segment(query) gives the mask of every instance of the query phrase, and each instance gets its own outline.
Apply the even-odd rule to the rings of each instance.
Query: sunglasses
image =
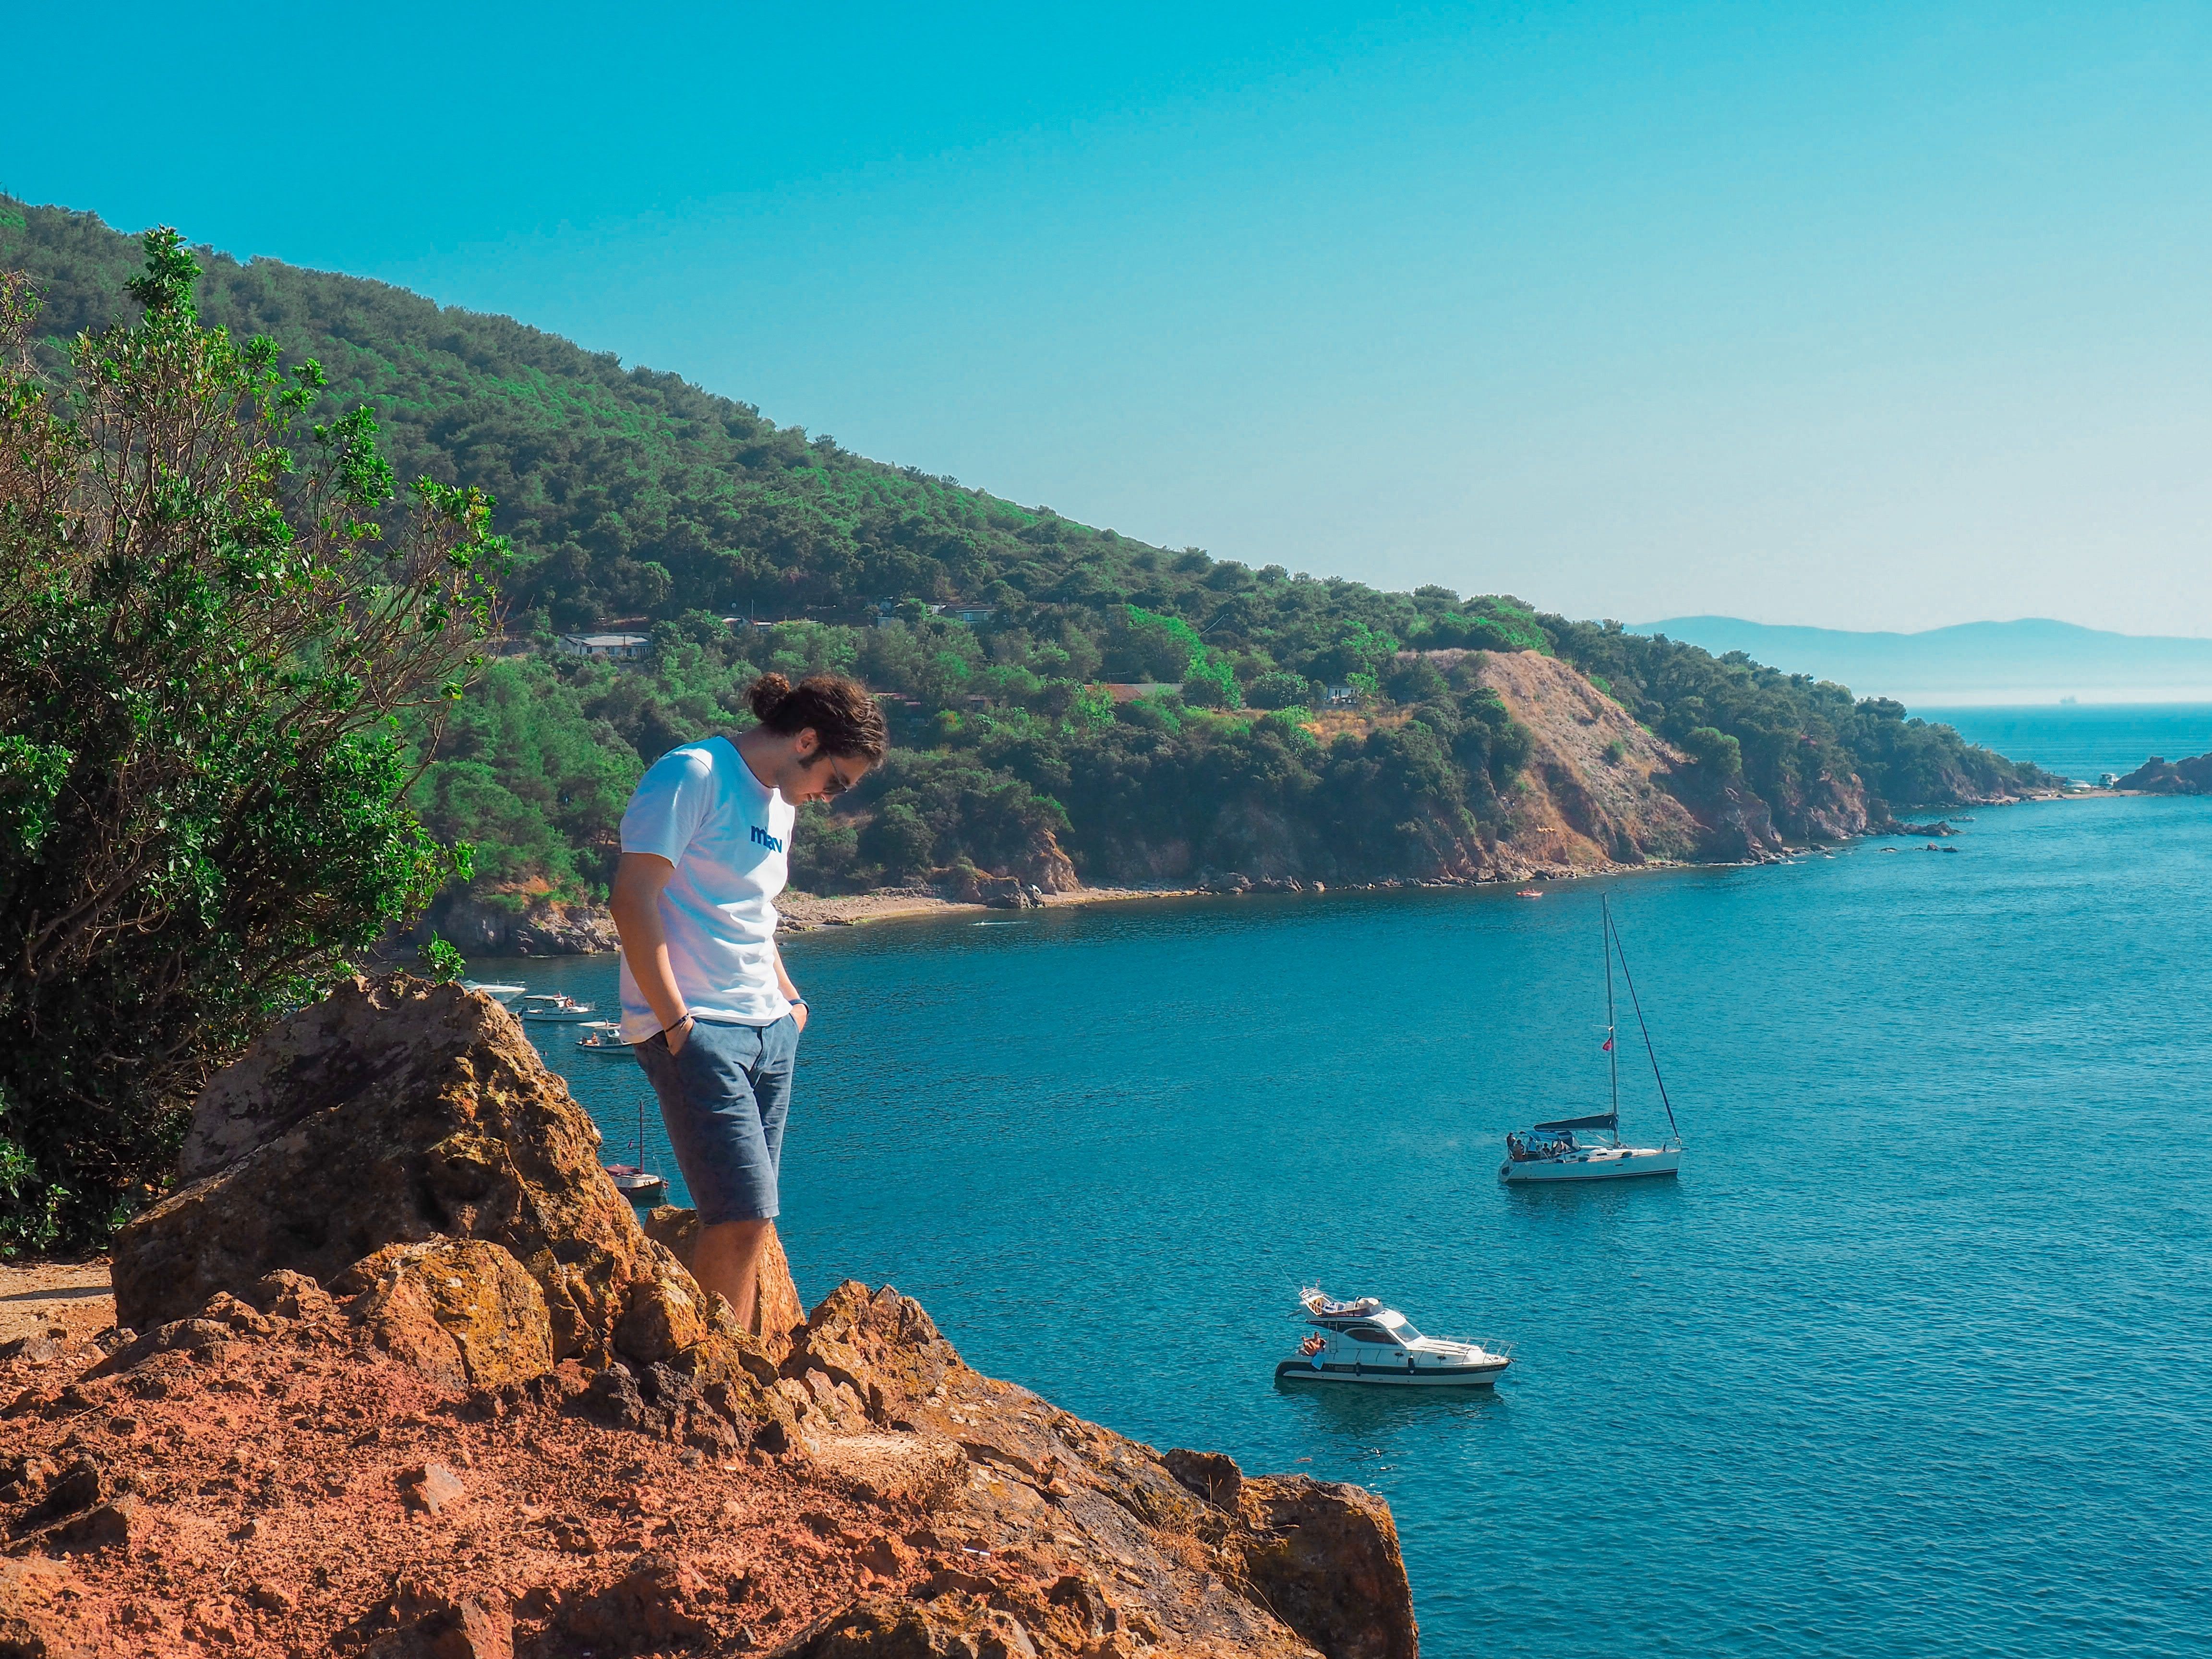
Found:
[[[824,799],[834,799],[850,789],[858,780],[845,776],[839,769],[834,757],[823,757],[824,763],[830,769],[830,779],[823,787],[822,793]]]

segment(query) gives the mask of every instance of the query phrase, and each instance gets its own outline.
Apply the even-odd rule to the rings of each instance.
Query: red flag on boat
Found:
[[[1611,1052],[1613,1045],[1613,1038],[1609,1034],[1601,1047],[1601,1052]]]

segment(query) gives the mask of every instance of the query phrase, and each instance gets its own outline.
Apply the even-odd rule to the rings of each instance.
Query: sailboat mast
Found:
[[[1601,947],[1605,955],[1607,1021],[1606,1046],[1609,1062],[1611,1090],[1611,1109],[1613,1118],[1613,1133],[1615,1144],[1620,1142],[1618,1122],[1619,1109],[1618,1048],[1614,1030],[1615,1015],[1612,969],[1613,945],[1608,897],[1601,893]]]
[[[1679,1146],[1680,1139],[1679,1127],[1675,1121],[1646,1022],[1642,1013],[1640,1003],[1618,933],[1616,927],[1611,931],[1613,947],[1620,955],[1624,981],[1632,1000],[1632,1005],[1638,1021],[1640,1031],[1668,1120],[1672,1136]]]

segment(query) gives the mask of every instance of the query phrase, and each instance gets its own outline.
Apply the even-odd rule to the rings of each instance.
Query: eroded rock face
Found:
[[[1418,1659],[1418,1632],[1394,1520],[1386,1502],[1359,1487],[1291,1476],[1256,1478],[1242,1483],[1240,1498],[1249,1528],[1240,1541],[1249,1580],[1272,1609],[1330,1659]]]
[[[465,893],[441,899],[408,936],[418,946],[439,937],[456,945],[465,955],[549,956],[611,952],[620,945],[611,913],[603,904],[587,902],[565,902],[541,896],[508,896],[518,902],[504,904]]]
[[[475,1237],[497,1243],[520,1262],[544,1294],[556,1357],[604,1358],[635,1280],[653,1277],[650,1251],[628,1204],[600,1171],[598,1132],[558,1077],[545,1070],[514,1016],[489,998],[398,975],[374,982],[358,979],[265,1033],[202,1095],[180,1164],[188,1183],[131,1223],[117,1239],[113,1272],[119,1322],[141,1328],[191,1314],[217,1291],[237,1291],[281,1267],[325,1282],[387,1244]]]
[[[1482,653],[1478,677],[1531,733],[1534,744],[1498,857],[1509,874],[1521,867],[1553,872],[1660,860],[1759,858],[1775,836],[1764,807],[1745,792],[1709,789],[1694,778],[1687,758],[1638,724],[1619,703],[1563,661],[1527,651]]]
[[[759,1265],[756,1307],[749,1331],[771,1358],[780,1363],[789,1350],[793,1333],[806,1322],[806,1311],[797,1290],[779,1237],[771,1223]],[[688,1270],[691,1266],[699,1227],[694,1209],[665,1205],[652,1211],[643,1221],[648,1237],[665,1248]]]
[[[551,1323],[542,1291],[508,1250],[488,1241],[470,1239],[386,1247],[356,1263],[333,1282],[335,1291],[356,1297],[351,1312],[381,1349],[450,1388],[496,1388],[543,1376],[554,1364]]]

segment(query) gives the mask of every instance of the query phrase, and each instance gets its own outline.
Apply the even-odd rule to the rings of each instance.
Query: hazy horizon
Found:
[[[216,38],[173,11],[125,4],[102,51],[102,120],[82,119],[74,76],[31,76],[0,115],[0,188],[136,228],[171,222],[198,243],[396,282],[447,303],[501,313],[689,379],[885,461],[914,465],[1152,541],[1382,584],[1509,592],[1571,616],[1741,615],[1780,624],[1911,632],[2010,613],[2141,635],[2212,636],[2212,592],[2199,578],[2212,512],[2212,331],[2197,298],[2212,214],[2193,184],[2212,145],[2212,17],[2159,7],[1790,14],[1720,4],[1651,16],[1624,9],[854,9],[827,54],[808,19],[685,7],[635,19],[574,8],[394,9],[390,31],[429,30],[441,51],[396,56],[378,78],[376,116],[328,138],[301,123],[247,154],[228,126],[175,126],[177,88],[210,106],[246,107],[328,74],[353,26],[332,14]],[[76,26],[48,12],[17,31],[25,61],[67,61]]]

